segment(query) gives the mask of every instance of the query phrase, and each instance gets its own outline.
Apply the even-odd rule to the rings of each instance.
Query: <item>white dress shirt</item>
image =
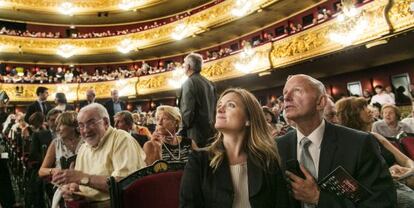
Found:
[[[302,152],[300,145],[301,140],[306,137],[313,142],[309,145],[308,149],[314,163],[316,171],[316,178],[317,178],[319,170],[319,165],[320,149],[324,133],[325,127],[325,122],[323,119],[321,123],[310,135],[306,136],[297,129],[297,156],[298,160],[300,160],[300,156]]]

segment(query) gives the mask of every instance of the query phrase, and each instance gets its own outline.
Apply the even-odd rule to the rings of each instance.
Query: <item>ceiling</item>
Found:
[[[281,68],[271,69],[271,75],[261,77],[256,74],[252,74],[246,75],[241,78],[230,79],[215,83],[220,93],[225,89],[231,87],[241,87],[253,91],[283,86],[288,76],[293,74],[304,73],[319,79],[345,73],[357,71],[397,62],[409,60],[414,60],[414,49],[405,46],[411,45],[414,38],[414,29],[386,39],[389,40],[387,44],[376,46],[368,49],[365,44],[361,45],[353,46],[343,50],[311,59],[305,61]],[[169,91],[155,94],[139,96],[137,99],[154,99],[161,98],[176,97],[176,91]],[[349,61],[351,60],[359,60],[357,61]]]
[[[213,0],[162,0],[157,3],[150,6],[129,11],[117,10],[113,11],[109,11],[104,8],[100,11],[95,11],[88,13],[71,16],[66,16],[61,14],[49,12],[15,8],[9,9],[6,8],[0,9],[0,19],[10,21],[15,21],[29,23],[34,23],[50,25],[65,25],[63,26],[75,25],[80,26],[84,25],[97,26],[95,25],[123,24],[144,21],[165,17],[186,11],[190,9],[195,8],[212,1]],[[107,16],[104,15],[98,16],[98,12],[108,12]]]
[[[211,47],[218,45],[226,41],[240,38],[244,35],[248,34],[292,15],[308,8],[322,0],[304,0],[298,1],[282,0],[270,5],[262,10],[261,12],[257,12],[232,22],[212,28],[208,31],[200,34],[194,37],[190,37],[179,41],[172,42],[133,52],[128,54],[114,53],[91,55],[75,56],[67,59],[57,56],[22,53],[18,54],[12,53],[0,53],[0,60],[12,62],[47,63],[70,64],[92,64],[116,62],[129,62],[141,60],[154,59],[176,55]]]

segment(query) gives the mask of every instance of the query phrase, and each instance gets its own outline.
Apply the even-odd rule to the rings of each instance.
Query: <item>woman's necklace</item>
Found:
[[[180,160],[181,158],[181,147],[180,142],[177,138],[177,136],[173,134],[167,129],[166,129],[169,134],[170,134],[172,138],[172,142],[170,143],[174,143],[174,140],[175,138],[178,144],[178,158],[174,156],[173,152],[168,148],[164,141],[162,143],[165,148],[170,156],[175,160]]]

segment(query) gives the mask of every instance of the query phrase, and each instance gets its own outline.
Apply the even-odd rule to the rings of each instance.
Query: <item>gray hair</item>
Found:
[[[119,112],[118,112],[113,116],[116,117],[122,116],[123,119],[127,125],[132,125],[134,124],[134,120],[132,115],[133,114],[128,111],[121,111]]]
[[[90,94],[94,96],[95,97],[96,96],[95,91],[94,89],[88,89],[86,92],[87,95]]]
[[[106,118],[109,121],[110,118],[108,113],[105,107],[102,105],[98,103],[92,103],[80,109],[78,116],[84,112],[89,111],[94,111],[98,114],[99,118],[104,119]]]
[[[195,73],[199,73],[201,71],[203,62],[203,56],[197,53],[191,53],[184,58],[184,59],[190,67]]]
[[[304,74],[297,74],[295,75],[291,75],[286,79],[288,80],[294,77],[300,77],[304,78],[309,81],[310,86],[316,90],[317,92],[317,97],[324,96],[327,94],[326,91],[324,84],[320,81],[308,75]]]

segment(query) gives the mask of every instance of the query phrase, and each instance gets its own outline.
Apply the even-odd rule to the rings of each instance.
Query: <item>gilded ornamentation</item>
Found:
[[[120,42],[125,39],[129,39],[137,41],[137,47],[141,49],[173,41],[171,34],[177,25],[181,23],[187,24],[191,26],[188,30],[188,36],[199,31],[203,31],[207,28],[222,22],[227,22],[235,19],[230,12],[234,4],[235,0],[231,0],[223,2],[178,21],[155,28],[131,34],[118,36],[86,39],[60,39],[40,38],[18,37],[14,36],[0,35],[0,44],[8,46],[3,50],[13,53],[19,51],[37,54],[55,54],[58,47],[63,44],[70,44],[79,49],[76,52],[77,55],[85,55],[117,52],[117,47]],[[268,4],[276,0],[256,0],[252,10],[258,9],[262,5]]]
[[[145,89],[160,88],[168,86],[167,85],[167,81],[166,83],[167,77],[169,74],[171,77],[171,73],[169,72],[161,75],[156,75],[144,77],[142,77],[138,80],[137,87],[139,89]]]
[[[57,8],[61,3],[66,1],[46,0],[2,0],[7,7],[21,9],[52,12],[55,13]],[[92,13],[98,11],[108,11],[119,10],[118,5],[123,0],[71,0],[71,2],[77,10],[76,14],[77,13]],[[159,4],[166,1],[164,0],[146,0],[145,2],[138,5],[134,8],[141,8],[150,6],[155,4]]]
[[[316,26],[308,31],[299,33],[273,43],[274,48],[271,53],[271,58],[273,67],[278,67],[297,62],[310,58],[318,56],[342,49],[344,46],[331,41],[328,37],[329,33],[340,31],[352,30],[352,22],[338,25],[335,19]],[[383,12],[386,2],[384,1],[373,1],[375,2],[362,6],[362,14],[360,18],[365,18],[371,27],[355,40],[352,44],[355,44],[368,41],[388,33],[389,29],[384,17]]]
[[[410,27],[414,24],[414,12],[410,10],[410,5],[412,2],[412,0],[395,0],[393,5],[388,15],[389,15],[391,23],[392,24],[395,31],[400,31],[406,29]]]

